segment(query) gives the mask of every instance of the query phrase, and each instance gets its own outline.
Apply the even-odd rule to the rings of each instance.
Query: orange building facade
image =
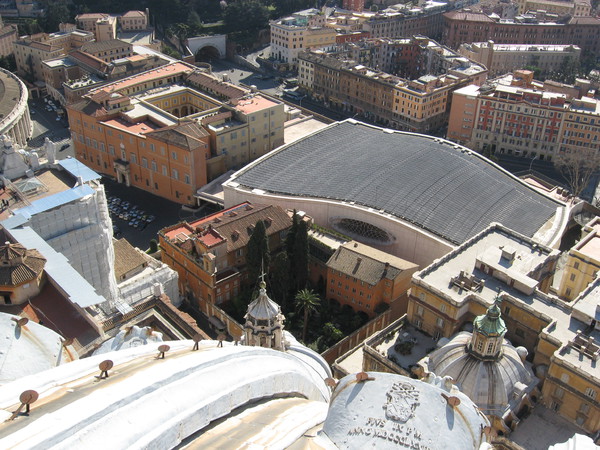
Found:
[[[200,187],[229,170],[263,155],[283,143],[283,137],[285,116],[283,103],[268,99],[258,94],[248,93],[240,98],[232,98],[225,104],[189,86],[186,79],[197,70],[194,66],[181,62],[176,62],[114,82],[90,91],[82,100],[66,107],[77,159],[100,173],[115,177],[118,182],[137,187],[181,204],[196,204],[195,193]],[[212,118],[228,116],[217,128]]]
[[[164,229],[159,232],[159,241],[162,251],[162,261],[179,273],[179,289],[195,307],[203,310],[203,302],[220,305],[231,300],[239,294],[241,285],[246,282],[246,247],[257,222],[262,220],[265,225],[271,253],[275,253],[281,249],[292,222],[289,214],[278,206],[252,205],[246,202],[227,209],[193,222],[184,222]],[[248,280],[252,283],[256,280]]]
[[[412,274],[418,269],[418,265],[404,260],[355,241],[351,241],[340,246],[332,256],[327,263],[327,297],[336,300],[342,305],[349,305],[356,311],[362,311],[372,317],[376,315],[375,310],[378,305],[382,303],[390,305],[404,299],[405,305],[397,305],[406,312],[407,292],[410,286]]]

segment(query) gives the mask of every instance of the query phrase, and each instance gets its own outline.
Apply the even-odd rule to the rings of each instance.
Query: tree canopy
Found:
[[[230,32],[241,30],[250,31],[268,27],[269,13],[268,8],[262,3],[256,0],[242,0],[228,4],[224,11],[223,19],[225,24],[226,30]]]
[[[579,196],[589,183],[592,177],[600,168],[600,156],[595,148],[585,148],[579,147],[563,150],[558,153],[554,160],[554,164],[561,172],[569,184],[571,192],[575,197]]]
[[[302,289],[297,293],[295,297],[296,303],[296,307],[299,312],[303,312],[304,316],[303,324],[302,339],[303,342],[306,342],[306,336],[308,328],[308,321],[310,314],[316,311],[320,303],[320,299],[318,295],[311,290],[307,289]]]
[[[251,284],[255,284],[264,269],[266,272],[269,268],[270,258],[268,238],[263,220],[259,220],[256,224],[247,245],[247,249],[246,262],[248,270],[248,276]]]

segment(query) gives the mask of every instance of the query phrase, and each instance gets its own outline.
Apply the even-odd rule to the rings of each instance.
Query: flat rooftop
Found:
[[[510,440],[528,450],[547,450],[550,446],[568,441],[573,436],[582,431],[578,427],[542,405],[538,404],[533,410],[531,414],[521,422],[514,432],[511,433]]]
[[[243,189],[257,189],[274,194],[352,202],[380,213],[387,213],[441,237],[452,243],[460,244],[484,229],[494,222],[498,222],[527,236],[532,237],[549,222],[558,219],[557,214],[565,205],[540,193],[484,157],[466,148],[442,139],[418,134],[388,130],[349,120],[338,122],[276,150],[241,170],[227,184]]]
[[[0,191],[0,200],[4,200],[8,202],[9,207],[0,211],[0,220],[3,220],[11,216],[13,211],[26,207],[32,202],[55,194],[63,192],[74,187],[76,183],[76,179],[67,172],[58,170],[49,169],[45,169],[36,173],[34,177],[23,177],[13,180],[10,185]]]
[[[136,123],[131,123],[121,119],[117,118],[115,119],[111,119],[103,122],[103,124],[117,128],[135,134],[144,134],[156,130],[162,127],[150,121],[146,120]]]
[[[589,239],[585,239],[580,246],[576,246],[576,250],[583,254],[583,255],[587,256],[596,260],[600,260],[600,235],[594,233]]]
[[[250,114],[259,111],[263,109],[272,107],[278,105],[275,102],[259,95],[256,95],[251,98],[247,99],[240,99],[237,104],[235,108],[239,111],[245,114]]]
[[[510,297],[504,301],[513,301],[521,307],[535,312],[537,316],[547,323],[547,332],[561,343],[566,344],[574,339],[578,331],[584,332],[588,327],[590,320],[595,317],[599,297],[592,292],[572,306],[553,296],[545,294],[537,289],[537,281],[529,277],[528,273],[541,266],[549,255],[549,249],[500,227],[491,227],[476,238],[414,275],[412,280],[417,284],[428,286],[460,306],[474,296],[488,306],[493,305],[499,290]],[[582,358],[578,352],[571,348],[567,348],[555,355],[600,380],[600,368],[591,358]],[[475,266],[476,260],[482,262],[500,277],[515,280],[514,285],[532,286],[531,295],[492,275],[480,270]],[[473,290],[458,286],[453,279],[462,272],[479,282],[479,288]],[[589,335],[600,342],[600,331],[591,331]],[[506,252],[515,254],[511,261],[505,258]],[[575,318],[577,309],[582,312]]]

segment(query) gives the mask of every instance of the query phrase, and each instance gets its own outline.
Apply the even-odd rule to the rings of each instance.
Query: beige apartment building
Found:
[[[564,16],[568,15],[575,16],[591,16],[592,9],[590,0],[559,1],[555,0],[517,0],[519,14],[523,14],[529,11],[544,11],[547,13],[556,14],[560,16]]]
[[[520,44],[496,44],[492,41],[485,42],[467,43],[461,45],[458,50],[460,54],[487,67],[490,78],[530,66],[537,68],[544,74],[559,70],[565,63],[577,65],[580,59],[581,49],[574,45],[542,45]]]
[[[149,24],[148,19],[148,10],[144,11],[129,11],[118,17],[120,27],[123,31],[127,31],[146,30]]]
[[[427,132],[443,126],[448,116],[449,95],[457,88],[471,83],[482,84],[486,78],[487,71],[483,66],[469,62],[464,58],[456,58],[454,53],[446,49],[445,54],[454,56],[440,65],[445,73],[436,76],[425,75],[413,80],[409,80],[367,67],[341,55],[328,54],[324,52],[302,52],[299,56],[299,82],[310,94],[336,108],[352,114],[359,115],[397,129],[420,132]]]
[[[333,46],[335,42],[336,30],[326,27],[326,17],[317,9],[309,9],[295,13],[290,17],[284,18],[270,23],[271,35],[271,56],[277,60],[287,64],[291,67],[297,67],[298,63],[298,53],[306,49],[315,48],[325,48]]]
[[[127,32],[134,31],[143,31],[148,29],[148,19],[149,13],[147,9],[146,11],[129,11],[121,15],[113,15],[105,13],[90,13],[80,14],[74,17],[78,28],[94,33],[96,40],[101,41],[116,39],[119,31]]]
[[[81,47],[81,51],[100,59],[105,62],[108,63],[118,59],[133,56],[133,46],[129,43],[116,39],[107,40],[87,43]]]
[[[582,231],[582,239],[578,242],[569,250],[561,281],[559,292],[559,296],[569,301],[573,300],[595,279],[600,268],[600,218],[596,217],[586,224]]]
[[[40,81],[44,79],[42,62],[50,59],[54,59],[60,56],[65,55],[73,50],[79,49],[85,44],[94,41],[94,35],[89,32],[76,29],[73,25],[61,24],[61,31],[49,34],[43,33],[21,37],[14,44],[14,50],[18,75],[30,81]]]
[[[14,53],[14,43],[18,38],[18,30],[16,25],[12,24],[4,24],[0,16],[0,56],[7,56]]]
[[[576,151],[581,148],[598,148],[600,140],[600,124],[597,116],[600,111],[600,105],[597,100],[585,96],[589,88],[589,83],[584,81],[579,83],[580,89],[551,82],[542,83],[533,80],[533,72],[520,70],[495,80],[484,87],[468,86],[454,92],[452,102],[447,138],[480,152],[485,151],[504,153],[543,160],[551,160],[560,152]],[[583,96],[577,99],[574,94]]]
[[[523,346],[537,376],[543,375],[542,398],[532,398],[533,404],[540,402],[552,411],[579,427],[585,433],[596,433],[600,424],[600,404],[597,400],[600,389],[600,369],[597,364],[600,353],[600,327],[595,320],[600,290],[600,279],[597,279],[570,304],[548,293],[559,252],[547,247],[497,224],[492,224],[489,228],[414,275],[407,317],[411,324],[436,339],[453,336],[461,330],[464,324],[483,314],[488,307],[496,302],[508,331],[506,337],[515,347]]]
[[[225,104],[189,86],[186,79],[199,69],[183,62],[175,62],[162,67],[131,76],[90,91],[81,101],[67,106],[69,120],[77,158],[98,172],[114,176],[118,182],[137,187],[182,204],[194,204],[197,190],[229,169],[236,168],[263,155],[283,143],[283,125],[285,118],[283,103],[268,99],[258,94],[249,94]]]

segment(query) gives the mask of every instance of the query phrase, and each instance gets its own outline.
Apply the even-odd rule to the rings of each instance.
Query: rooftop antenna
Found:
[[[15,419],[19,415],[20,415],[23,408],[25,408],[25,412],[22,414],[28,416],[30,411],[30,405],[38,400],[39,396],[38,392],[34,390],[27,390],[22,392],[19,398],[19,400],[21,403],[19,407],[11,416],[7,421],[11,421]]]
[[[25,317],[20,318],[18,319],[14,317],[10,319],[15,322],[17,322],[16,323],[18,327],[22,327],[26,325],[28,323],[29,319]]]
[[[198,333],[193,336],[193,340],[194,344],[192,351],[196,351],[199,350],[199,343],[202,338],[202,336]]]
[[[164,359],[165,357],[165,353],[169,351],[170,350],[170,346],[165,344],[161,345],[158,348],[159,353],[156,359]]]
[[[99,364],[99,368],[101,372],[99,376],[97,378],[101,380],[102,379],[107,378],[109,377],[108,372],[113,366],[114,364],[112,360],[104,360]]]

